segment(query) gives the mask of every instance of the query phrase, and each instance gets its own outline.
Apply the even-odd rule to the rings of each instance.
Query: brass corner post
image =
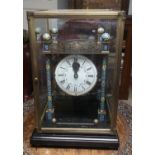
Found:
[[[115,62],[116,60],[115,64],[116,64],[114,72],[114,76],[113,91],[113,99],[112,103],[113,101],[112,114],[112,129],[116,130],[117,116],[117,111],[119,95],[119,85],[120,73],[121,57],[122,45],[123,41],[124,29],[125,18],[124,13],[126,12],[122,11],[121,11],[118,16],[117,25],[117,32],[116,49],[116,57]]]
[[[32,69],[33,75],[32,73],[33,77],[32,75],[33,81],[33,86],[34,98],[35,114],[35,126],[37,130],[40,130],[41,126],[40,125],[40,112],[39,95],[39,79],[38,72],[37,55],[37,50],[35,40],[36,42],[35,33],[34,26],[35,28],[33,13],[31,12],[27,12],[28,26],[29,35],[30,43],[31,55]]]

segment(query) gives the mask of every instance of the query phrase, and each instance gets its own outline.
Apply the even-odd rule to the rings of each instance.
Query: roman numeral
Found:
[[[88,67],[90,68],[87,68],[87,71],[91,70],[92,67]]]
[[[77,88],[78,87],[74,86],[74,92],[77,92]]]
[[[66,88],[68,91],[70,89],[70,85],[68,84]]]
[[[82,65],[84,65],[84,64],[86,61],[85,59]]]
[[[91,85],[91,82],[87,81],[86,80],[86,84]]]
[[[88,75],[88,77],[95,77],[92,75]]]
[[[64,76],[64,74],[58,74],[58,76]]]
[[[70,65],[72,64],[68,61],[70,60],[66,60],[67,64]]]
[[[65,82],[65,80],[60,81],[61,84],[64,84]]]
[[[66,69],[64,67],[60,67],[62,69]]]
[[[74,62],[77,62],[78,60],[78,58],[76,57],[74,57]]]
[[[82,86],[83,90],[85,90],[85,88],[86,87]]]

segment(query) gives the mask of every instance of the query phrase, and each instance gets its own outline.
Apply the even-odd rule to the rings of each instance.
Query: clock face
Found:
[[[55,78],[56,82],[60,88],[62,90],[66,93],[70,95],[77,96],[85,94],[89,92],[95,86],[97,79],[97,70],[94,64],[91,60],[84,56],[80,55],[71,55],[62,59],[58,64],[55,71]]]

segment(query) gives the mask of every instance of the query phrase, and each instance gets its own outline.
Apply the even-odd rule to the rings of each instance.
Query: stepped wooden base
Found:
[[[30,141],[31,145],[37,147],[66,147],[83,148],[90,148],[107,149],[114,149],[114,150],[118,149],[119,145],[119,141],[117,133],[115,133],[112,135],[94,135],[86,134],[88,135],[76,134],[59,134],[43,133],[39,133],[35,130],[34,130]]]

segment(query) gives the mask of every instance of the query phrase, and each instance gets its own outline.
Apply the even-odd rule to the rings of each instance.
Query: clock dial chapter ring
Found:
[[[97,79],[97,70],[94,64],[90,59],[85,56],[81,55],[70,55],[68,56],[67,56],[60,61],[56,67],[55,72],[55,78],[56,82],[60,89],[69,95],[76,96],[83,95],[87,93],[92,90],[92,88],[96,85]]]

